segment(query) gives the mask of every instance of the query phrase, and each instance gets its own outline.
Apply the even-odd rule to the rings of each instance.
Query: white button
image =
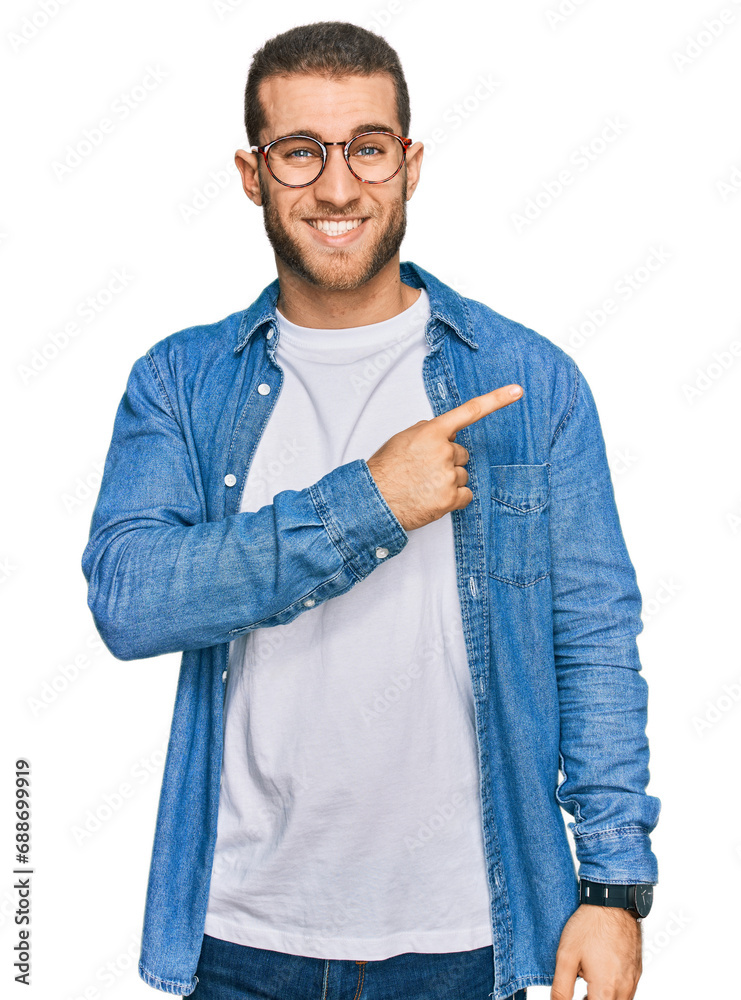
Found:
[[[384,547],[376,547],[375,553],[377,558],[382,559],[387,557],[389,553],[388,549]]]
[[[227,670],[224,670],[222,674],[222,682],[225,682],[227,677]]]
[[[267,383],[263,383],[258,386],[258,392],[262,395],[267,395],[270,391],[270,387]]]
[[[272,339],[274,332],[271,328],[267,333],[266,336],[267,340]]]
[[[237,480],[235,475],[231,474],[227,474],[224,479],[225,485],[230,487],[235,485]]]
[[[314,598],[308,598],[303,602],[305,607],[313,607],[316,602]]]

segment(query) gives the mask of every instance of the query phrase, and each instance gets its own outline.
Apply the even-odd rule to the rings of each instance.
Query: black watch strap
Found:
[[[626,909],[636,914],[641,918],[648,914],[652,906],[653,892],[652,885],[640,883],[627,885],[601,883],[581,878],[579,895],[581,903],[601,905]]]
[[[580,879],[580,902],[629,909],[635,909],[635,885],[629,885],[596,883],[586,879]]]

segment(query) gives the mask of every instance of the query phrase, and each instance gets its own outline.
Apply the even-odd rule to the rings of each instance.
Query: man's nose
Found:
[[[363,184],[350,171],[341,146],[329,146],[327,152],[327,159],[321,177],[313,184],[315,199],[330,202],[337,205],[345,204],[358,198]]]

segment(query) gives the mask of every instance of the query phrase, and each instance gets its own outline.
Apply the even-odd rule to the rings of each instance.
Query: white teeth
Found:
[[[323,220],[307,220],[309,224],[321,231],[331,235],[339,235],[356,228],[362,223],[362,219],[347,220],[343,220],[339,222]]]

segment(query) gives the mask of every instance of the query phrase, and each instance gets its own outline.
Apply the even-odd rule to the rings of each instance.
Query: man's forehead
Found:
[[[266,129],[272,139],[279,135],[298,132],[329,141],[346,138],[362,131],[382,130],[398,132],[400,126],[397,118],[396,93],[393,79],[387,73],[362,76],[356,74],[330,78],[321,74],[297,74],[286,76],[271,76],[261,82],[259,92],[266,119]],[[343,132],[340,136],[334,135],[338,128]]]

